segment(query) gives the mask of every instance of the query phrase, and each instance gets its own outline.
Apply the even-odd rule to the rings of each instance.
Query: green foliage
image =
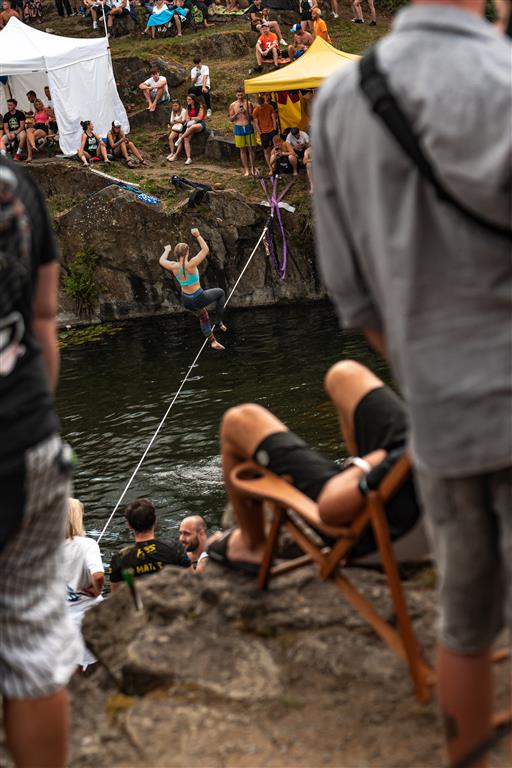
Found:
[[[98,300],[98,287],[96,279],[96,268],[99,257],[89,246],[84,245],[76,254],[74,260],[69,264],[67,273],[64,278],[63,283],[64,293],[75,301],[75,310],[78,316],[90,319]]]
[[[71,347],[87,344],[101,340],[104,336],[113,336],[120,332],[124,326],[121,324],[101,324],[82,328],[68,328],[59,332],[59,336],[58,341],[60,349],[65,349]]]

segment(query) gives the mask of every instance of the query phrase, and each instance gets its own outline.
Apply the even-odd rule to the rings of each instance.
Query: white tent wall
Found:
[[[64,154],[74,154],[80,145],[82,133],[81,121],[90,120],[94,123],[96,132],[102,136],[106,135],[114,119],[120,120],[124,131],[129,132],[129,121],[124,107],[119,97],[113,73],[107,38],[83,39],[67,38],[48,34],[28,26],[13,17],[0,33],[0,75],[7,75],[9,88],[19,103],[19,108],[29,109],[25,93],[33,89],[44,102],[44,85],[49,84],[59,131],[60,146]]]
[[[57,69],[47,72],[56,118],[59,128],[59,144],[64,154],[72,154],[78,150],[83,132],[80,123],[85,120],[92,120],[96,133],[105,138],[114,119],[119,120],[125,132],[129,132],[130,128],[126,112],[117,91],[109,55],[104,57]]]

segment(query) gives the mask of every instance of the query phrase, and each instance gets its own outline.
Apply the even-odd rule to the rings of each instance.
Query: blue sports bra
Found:
[[[199,272],[192,274],[188,273],[188,274],[185,280],[180,279],[181,276],[185,276],[186,274],[182,266],[180,270],[176,275],[176,277],[181,287],[186,287],[200,282]]]

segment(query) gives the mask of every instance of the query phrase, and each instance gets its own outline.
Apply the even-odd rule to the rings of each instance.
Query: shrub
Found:
[[[65,294],[74,300],[75,306],[75,310],[78,316],[90,319],[98,300],[98,286],[96,280],[96,268],[99,257],[89,246],[83,246],[75,255],[75,257],[68,267],[67,273],[64,278],[63,285]]]

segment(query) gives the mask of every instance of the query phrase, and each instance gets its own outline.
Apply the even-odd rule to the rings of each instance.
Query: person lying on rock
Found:
[[[304,494],[318,503],[320,518],[328,525],[341,526],[351,523],[364,507],[369,473],[384,462],[389,463],[404,451],[408,431],[406,409],[401,399],[367,368],[355,361],[347,360],[335,364],[326,374],[325,387],[335,406],[345,444],[352,457],[341,465],[315,451],[268,410],[258,404],[244,404],[231,408],[225,413],[221,426],[221,449],[224,484],[239,525],[209,542],[208,551],[210,560],[250,576],[257,576],[266,541],[264,518],[261,506],[237,491],[230,481],[231,471],[241,463],[251,460],[289,481]],[[412,532],[403,545],[408,545],[407,559],[414,560],[427,553],[428,549],[421,525],[417,528],[420,512],[411,474],[385,508],[392,541],[397,540],[414,529],[414,551]],[[377,550],[372,531],[368,528],[351,552],[351,558],[365,556]]]
[[[157,519],[154,505],[148,499],[138,498],[126,507],[125,516],[127,523],[135,538],[135,545],[125,547],[119,552],[113,554],[109,570],[112,593],[118,589],[123,580],[123,570],[133,570],[133,576],[137,578],[159,572],[167,565],[173,565],[189,569],[191,563],[182,544],[177,541],[164,541],[155,538],[155,530]]]
[[[209,253],[209,248],[198,229],[194,228],[191,232],[192,236],[197,239],[200,250],[196,256],[189,258],[189,246],[185,243],[178,243],[174,249],[174,260],[168,260],[167,256],[171,249],[171,245],[166,245],[159,261],[160,266],[173,274],[181,288],[181,296],[184,307],[198,316],[200,323],[201,330],[210,343],[211,348],[220,351],[225,349],[215,338],[207,309],[208,305],[215,304],[216,314],[216,322],[222,332],[228,330],[223,322],[225,298],[224,290],[220,288],[213,288],[206,290],[201,289],[198,267],[206,258]]]

